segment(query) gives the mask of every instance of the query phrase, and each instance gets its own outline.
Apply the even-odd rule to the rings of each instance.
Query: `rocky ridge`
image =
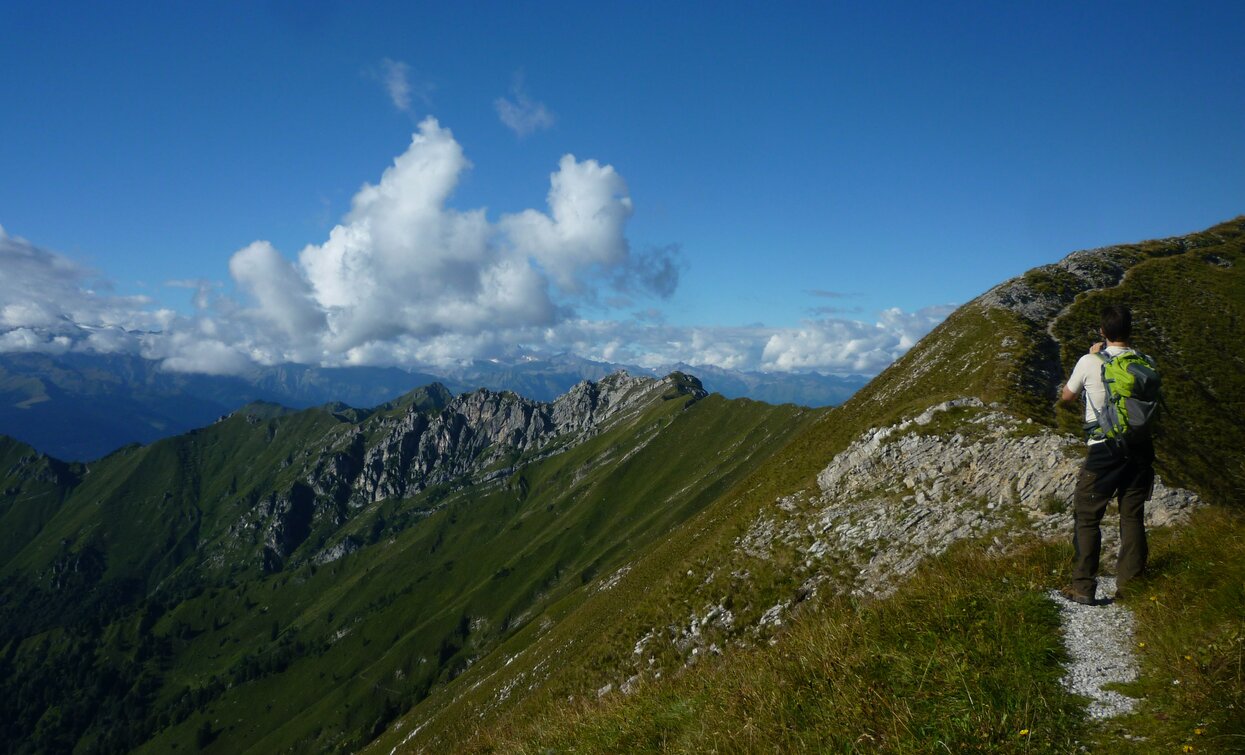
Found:
[[[479,484],[506,478],[521,464],[572,448],[665,397],[689,396],[695,401],[707,395],[697,379],[677,372],[659,380],[618,372],[597,382],[583,381],[553,402],[538,402],[510,393],[481,389],[432,405],[415,401],[400,413],[379,412],[354,424],[343,419],[343,427],[325,439],[321,448],[302,459],[298,479],[285,490],[274,491],[252,504],[231,528],[230,550],[246,546],[246,540],[262,542],[264,570],[277,571],[317,525],[341,526],[360,510],[380,501],[410,497],[431,486]],[[357,550],[359,542],[346,538],[309,557],[321,564]]]
[[[740,548],[762,555],[778,542],[802,554],[811,589],[827,578],[816,567],[833,556],[852,575],[850,590],[857,595],[884,597],[926,557],[942,553],[959,540],[993,533],[1058,538],[1070,531],[1069,507],[1083,448],[1080,440],[1015,417],[974,397],[944,402],[898,424],[868,431],[837,455],[818,476],[818,491],[811,495],[787,497],[776,502],[777,511],[762,515],[739,541]],[[1145,512],[1148,527],[1165,526],[1182,520],[1202,501],[1190,491],[1168,487],[1158,478]],[[1104,550],[1109,554],[1118,542],[1116,511],[1104,521]],[[995,536],[995,548],[1004,542]]]
[[[1145,254],[1135,245],[1120,245],[1072,252],[1058,262],[1035,268],[1023,275],[999,284],[977,298],[977,302],[985,306],[1006,309],[1043,326],[1055,319],[1079,294],[1087,291],[1114,287],[1121,282],[1131,267],[1147,258],[1174,256],[1185,252],[1198,243],[1189,237],[1174,237],[1151,242]]]
[[[728,598],[710,598],[678,624],[652,629],[636,641],[634,662],[627,673],[644,676],[654,641],[668,640],[690,665],[705,654],[717,654],[730,645],[771,636],[800,602],[826,588],[868,599],[888,597],[924,559],[940,554],[965,538],[980,538],[992,551],[1029,538],[1064,538],[1071,530],[1070,502],[1083,451],[1083,441],[1017,417],[974,397],[946,401],[890,426],[869,429],[829,462],[817,477],[817,488],[776,499],[735,541],[730,566],[732,583],[746,582],[767,563],[784,563],[800,585],[788,597],[764,610],[756,620],[742,621]],[[1193,492],[1168,486],[1158,479],[1146,508],[1147,527],[1162,527],[1183,521],[1202,501]],[[1109,570],[1118,541],[1118,514],[1112,506],[1103,523],[1104,566]],[[635,675],[615,688],[634,687]]]

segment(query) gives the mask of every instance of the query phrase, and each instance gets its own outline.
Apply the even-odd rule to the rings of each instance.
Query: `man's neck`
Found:
[[[1108,347],[1114,347],[1129,348],[1129,345],[1127,341],[1114,341],[1108,340],[1107,343]]]

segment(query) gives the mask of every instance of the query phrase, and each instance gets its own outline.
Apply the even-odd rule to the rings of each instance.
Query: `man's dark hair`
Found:
[[[1123,305],[1109,305],[1102,310],[1100,323],[1104,335],[1109,341],[1124,342],[1128,341],[1131,335],[1131,324],[1132,318],[1130,309]]]

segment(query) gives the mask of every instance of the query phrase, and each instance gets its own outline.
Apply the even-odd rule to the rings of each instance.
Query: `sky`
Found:
[[[279,362],[429,366],[473,359],[562,352],[647,366],[679,362],[758,370],[874,374],[955,309],[999,282],[1075,250],[1193,232],[1245,213],[1245,60],[1239,48],[1242,3],[700,3],[415,2],[75,3],[7,1],[0,15],[0,351],[133,351],[175,370],[232,373]]]

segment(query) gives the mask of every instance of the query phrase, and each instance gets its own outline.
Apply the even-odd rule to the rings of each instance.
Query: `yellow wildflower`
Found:
[[[1021,730],[1020,729],[1019,736],[1027,736],[1030,734],[1030,730],[1026,728]]]

